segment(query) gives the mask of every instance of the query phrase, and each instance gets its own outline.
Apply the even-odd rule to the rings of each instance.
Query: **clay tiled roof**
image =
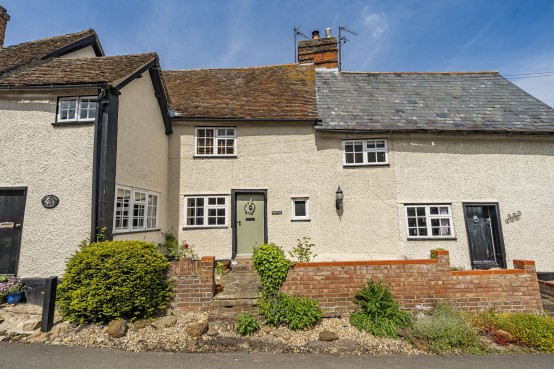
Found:
[[[336,130],[396,131],[497,132],[554,133],[554,109],[541,102],[495,72],[455,73],[357,73],[317,70],[317,99],[318,111],[322,121],[317,129]]]
[[[214,69],[171,71],[163,71],[163,75],[170,99],[171,108],[179,116],[186,118],[244,119],[288,119],[311,120],[317,118],[317,110],[315,104],[315,74],[313,66],[291,64],[285,65],[230,69]]]
[[[59,58],[55,58],[41,65],[36,66],[14,75],[0,79],[0,86],[39,86],[114,83],[130,75],[148,63],[157,59],[157,54],[153,53],[142,54],[104,57],[88,58],[71,58],[65,59]]]
[[[57,51],[79,41],[91,36],[97,37],[94,30],[90,29],[84,31],[32,41],[15,45],[0,49],[0,75],[5,74],[9,72],[40,60]]]

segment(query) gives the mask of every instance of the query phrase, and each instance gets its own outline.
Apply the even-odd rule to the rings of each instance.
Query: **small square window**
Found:
[[[388,164],[388,156],[387,139],[368,139],[366,140],[347,140],[343,141],[343,165],[347,166],[362,165],[379,165]]]
[[[292,198],[292,220],[308,220],[310,219],[309,214],[309,200],[306,196],[306,198]]]
[[[59,98],[58,103],[58,112],[56,122],[77,122],[94,121],[96,116],[97,101],[96,97],[68,97],[66,98]]]
[[[451,210],[449,205],[405,205],[406,216],[407,234],[409,239],[422,238],[454,238]]]

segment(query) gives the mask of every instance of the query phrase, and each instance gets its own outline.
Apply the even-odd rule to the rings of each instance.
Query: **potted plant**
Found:
[[[165,240],[163,244],[159,244],[159,248],[162,253],[166,256],[168,260],[172,261],[173,260],[178,259],[179,244],[177,238],[172,230],[165,232],[161,232]]]
[[[22,299],[23,293],[27,290],[23,283],[20,279],[13,277],[0,276],[0,301],[5,299],[8,304],[16,304]]]

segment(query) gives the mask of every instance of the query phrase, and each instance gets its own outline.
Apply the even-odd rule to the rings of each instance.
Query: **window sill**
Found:
[[[217,158],[222,159],[220,158],[236,159],[237,157],[237,155],[193,155],[193,159],[208,159]]]
[[[157,232],[161,232],[161,229],[157,228],[155,229],[136,230],[128,231],[115,231],[114,230],[113,235],[119,235],[134,234],[138,233]]]
[[[437,240],[444,241],[455,241],[458,239],[455,237],[421,237],[415,238],[411,237],[407,237],[407,240],[410,241],[433,241]]]
[[[182,229],[183,231],[188,230],[195,230],[214,229],[226,229],[230,227],[226,225],[224,226],[219,225],[221,226],[196,226],[182,227]]]
[[[390,166],[390,163],[378,163],[374,164],[343,164],[343,168],[350,168],[367,167],[379,167]]]
[[[311,219],[310,218],[300,219],[302,218],[298,218],[294,219],[291,219],[291,222],[311,222]]]
[[[73,126],[86,125],[90,125],[95,123],[95,120],[90,120],[92,121],[73,121],[55,122],[51,123],[53,127],[54,126]]]

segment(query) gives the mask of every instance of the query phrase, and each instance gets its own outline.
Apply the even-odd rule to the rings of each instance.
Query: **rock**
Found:
[[[200,338],[208,329],[208,324],[205,320],[204,322],[200,322],[195,324],[189,325],[191,326],[186,327],[186,331],[188,335],[194,338]]]
[[[26,331],[33,331],[39,329],[41,326],[41,320],[32,320],[23,324],[23,330]]]
[[[243,350],[249,350],[250,348],[250,344],[248,342],[245,342],[241,343],[238,347]]]
[[[213,325],[210,325],[208,331],[207,330],[207,335],[213,337],[219,335],[219,330],[218,332],[217,326]]]
[[[514,338],[512,334],[506,331],[502,330],[497,330],[493,332],[494,337],[494,341],[499,344],[505,344],[509,343],[514,342]]]
[[[138,330],[141,329],[143,329],[151,325],[153,323],[148,319],[141,319],[143,320],[138,320],[133,323],[134,328]]]
[[[106,330],[106,333],[115,338],[119,338],[125,336],[125,335],[127,331],[127,320],[118,319],[110,321]]]
[[[324,330],[319,333],[319,340],[322,341],[335,341],[339,339],[339,336],[334,332],[328,330]]]
[[[397,334],[401,337],[406,338],[410,337],[411,333],[410,335],[411,331],[407,328],[397,328]]]
[[[419,339],[414,337],[411,337],[410,340],[414,346],[420,350],[424,351],[428,351],[429,349],[429,347],[427,343],[422,340]]]
[[[271,327],[267,326],[263,326],[262,329],[262,331],[266,334],[271,334],[272,330]]]
[[[4,336],[0,336],[0,342],[4,341],[8,339],[8,337]]]
[[[167,315],[157,319],[157,320],[152,323],[153,326],[158,329],[174,327],[177,322],[177,318],[175,316],[171,315]]]

